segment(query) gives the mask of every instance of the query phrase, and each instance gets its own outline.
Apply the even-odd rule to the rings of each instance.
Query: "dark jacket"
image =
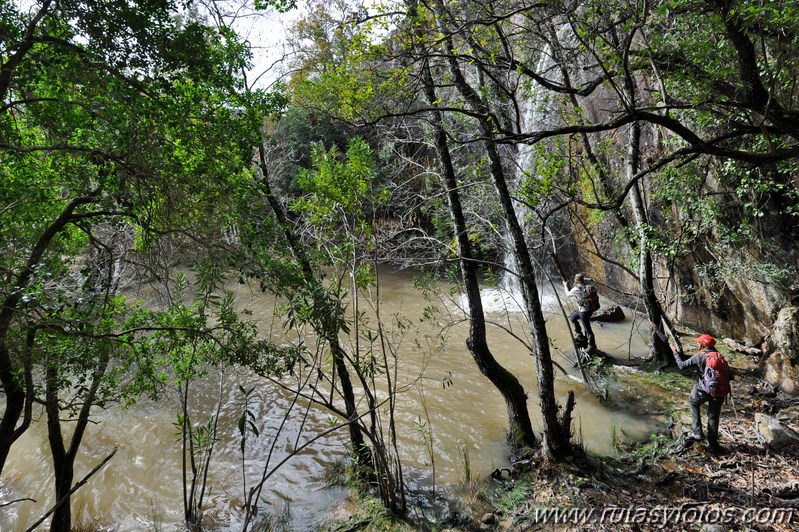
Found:
[[[677,364],[680,369],[686,369],[692,367],[696,367],[697,371],[697,383],[699,383],[706,369],[706,360],[711,353],[718,353],[714,348],[706,348],[705,350],[701,351],[686,359],[683,359],[678,352],[673,351],[674,357]],[[733,381],[733,375],[731,371],[728,374],[728,379]]]
[[[693,367],[697,368],[698,377],[701,377],[704,373],[706,365],[706,360],[711,352],[718,352],[712,348],[708,348],[703,351],[697,353],[686,359],[682,359],[681,355],[677,352],[673,351],[676,363],[681,370]]]

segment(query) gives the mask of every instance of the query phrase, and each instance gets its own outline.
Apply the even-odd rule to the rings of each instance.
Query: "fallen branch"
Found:
[[[36,522],[24,532],[31,532],[37,528],[42,522],[59,508],[59,507],[68,502],[71,495],[88,482],[88,480],[112,458],[116,453],[119,447],[114,447],[113,451],[76,484],[73,487],[69,492],[65,495]]]
[[[37,502],[35,499],[29,498],[20,498],[22,499],[18,499],[2,503],[0,503],[0,508],[14,504],[20,502],[28,501],[36,503]]]

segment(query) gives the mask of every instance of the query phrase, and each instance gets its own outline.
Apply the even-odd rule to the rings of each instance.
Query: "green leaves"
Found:
[[[243,401],[242,412],[239,418],[237,425],[240,435],[240,452],[244,455],[247,438],[247,434],[252,433],[256,438],[261,434],[256,424],[257,419],[255,413],[249,408],[253,401],[252,396],[256,386],[246,389],[240,384],[238,387],[239,392],[243,397]]]
[[[329,241],[324,247],[333,261],[339,261],[345,264],[352,264],[352,256],[362,250],[368,250],[371,244],[372,224],[373,213],[387,197],[384,189],[375,183],[376,174],[373,151],[362,138],[354,138],[348,144],[346,158],[342,158],[336,149],[325,150],[321,144],[315,146],[312,153],[313,169],[301,170],[296,182],[306,194],[292,203],[292,209],[307,216],[308,222],[319,230],[326,232]]]
[[[362,138],[355,138],[349,142],[346,160],[342,160],[335,147],[326,152],[321,144],[315,145],[312,153],[313,169],[301,171],[297,180],[299,186],[310,194],[306,199],[299,200],[294,204],[296,209],[311,215],[314,220],[320,223],[334,218],[337,211],[346,214],[363,214],[362,207],[367,201],[375,175],[373,153],[367,143]]]
[[[260,10],[264,10],[271,7],[280,13],[286,13],[296,8],[297,4],[296,0],[255,0],[255,9]]]

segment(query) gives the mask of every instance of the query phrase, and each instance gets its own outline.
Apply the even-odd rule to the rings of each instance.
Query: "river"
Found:
[[[439,347],[440,326],[425,324],[410,328],[398,350],[400,383],[418,383],[400,394],[398,401],[399,445],[409,489],[416,494],[429,493],[434,483],[440,491],[464,483],[464,449],[468,454],[472,477],[485,478],[494,468],[507,466],[506,411],[501,396],[479,372],[464,345],[469,325],[464,321],[446,329],[447,342]],[[96,414],[76,464],[76,482],[117,447],[117,454],[72,497],[74,523],[94,524],[96,530],[182,530],[182,485],[180,441],[174,424],[180,405],[176,393],[157,402],[143,401],[123,410],[112,406]],[[214,371],[193,386],[191,394],[195,421],[203,421],[213,413],[221,396],[219,439],[209,471],[210,494],[204,520],[207,530],[239,530],[243,500],[242,477],[245,473],[249,487],[260,475],[276,437],[270,468],[292,449],[329,428],[331,416],[300,401],[293,407],[282,431],[278,431],[294,395],[239,369],[229,368],[223,372]],[[347,432],[339,431],[319,439],[280,468],[265,484],[261,510],[283,517],[292,530],[315,530],[348,495],[343,487],[329,487],[325,479],[332,466],[346,457]],[[570,389],[576,393],[575,428],[585,447],[599,454],[614,453],[613,439],[618,433],[631,440],[644,440],[664,422],[661,418],[643,415],[633,398],[624,407],[603,405],[574,380],[580,374],[572,366],[569,334],[555,296],[546,286],[541,292],[554,359],[570,376],[556,371],[556,390],[560,401]],[[40,417],[15,446],[0,483],[0,504],[20,498],[35,498],[0,508],[0,531],[23,531],[52,505],[52,476],[44,417]],[[380,277],[382,318],[390,324],[390,316],[401,315],[417,325],[428,303],[413,285],[410,273],[383,271]],[[534,361],[524,346],[497,326],[489,326],[489,345],[496,358],[517,376],[528,391],[533,426],[540,427],[535,388]],[[628,310],[625,322],[593,325],[599,348],[617,358],[640,357],[649,353],[644,338]],[[484,288],[483,295],[488,320],[523,334],[524,328],[518,308],[497,289]],[[237,423],[244,402],[238,385],[256,388],[250,408],[257,420],[260,437],[250,436],[242,459]],[[236,285],[238,304],[251,310],[266,332],[275,302],[245,286]],[[435,475],[421,435],[420,418],[431,430]],[[439,306],[457,316],[457,303]],[[415,338],[430,348],[414,348]]]

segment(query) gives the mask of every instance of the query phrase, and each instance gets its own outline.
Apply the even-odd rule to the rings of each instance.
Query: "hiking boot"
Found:
[[[585,336],[579,333],[578,333],[575,338],[575,344],[578,348],[583,349],[585,348],[589,345]]]
[[[726,449],[722,447],[719,445],[708,445],[707,447],[707,451],[712,454],[717,456],[726,454],[727,453]]]
[[[692,431],[692,432],[687,433],[687,439],[698,441],[702,441],[706,438],[705,437],[703,433],[699,432]]]

